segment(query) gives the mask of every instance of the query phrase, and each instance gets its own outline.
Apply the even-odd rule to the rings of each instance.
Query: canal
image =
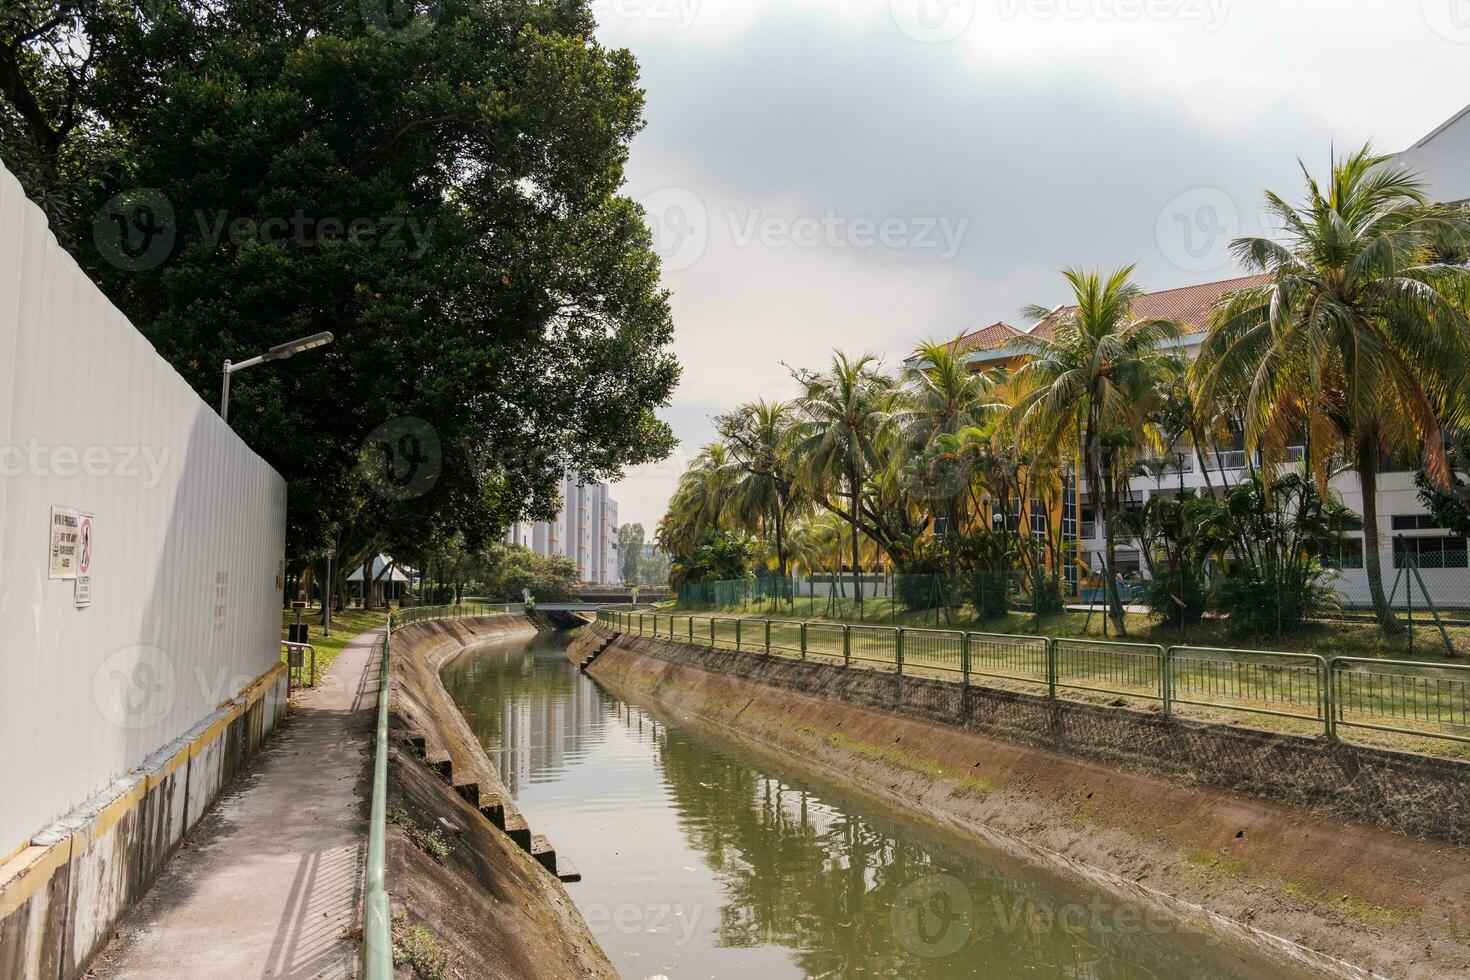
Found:
[[[858,805],[793,774],[753,761],[740,749],[613,696],[574,668],[564,653],[569,636],[551,635],[472,650],[446,667],[443,679],[532,826],[572,858],[585,879],[567,887],[596,937],[624,977],[755,977],[765,980],[800,977],[1147,978],[1260,978],[1298,975],[1288,966],[1180,926],[1166,912],[1093,892],[1083,884],[1038,872],[974,841],[945,839],[875,805]]]

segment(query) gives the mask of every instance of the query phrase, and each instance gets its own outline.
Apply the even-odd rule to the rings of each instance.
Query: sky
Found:
[[[622,521],[656,525],[687,462],[715,435],[712,417],[753,399],[794,396],[790,367],[824,368],[834,349],[879,354],[892,369],[923,339],[948,339],[1001,320],[1025,329],[1021,308],[1065,301],[1060,269],[1137,264],[1136,280],[1152,291],[1238,275],[1226,248],[1233,237],[1272,233],[1261,216],[1265,188],[1299,200],[1303,181],[1298,161],[1321,174],[1335,148],[1405,149],[1470,103],[1470,0],[592,0],[603,44],[631,49],[641,66],[648,124],[632,145],[626,192],[646,206],[671,293],[682,382],[664,416],[681,443],[667,462],[637,468],[613,489]]]

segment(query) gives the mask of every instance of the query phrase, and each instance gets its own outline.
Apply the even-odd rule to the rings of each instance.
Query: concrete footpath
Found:
[[[164,869],[141,902],[121,921],[117,935],[96,961],[89,977],[227,979],[355,977],[359,947],[357,934],[367,829],[367,794],[370,790],[372,731],[380,671],[373,649],[382,634],[376,631],[356,638],[333,664],[317,689],[300,693],[290,721],[216,803]]]

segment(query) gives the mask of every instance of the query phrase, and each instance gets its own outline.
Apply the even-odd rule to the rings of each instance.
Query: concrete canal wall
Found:
[[[174,850],[283,717],[288,699],[285,664],[272,668],[179,739],[154,755],[139,769],[32,839],[32,843],[0,865],[0,976],[8,980],[70,980],[83,976],[96,953],[105,945],[121,915],[141,897]]]
[[[616,973],[558,878],[558,857],[550,842],[535,834],[515,806],[497,771],[441,682],[440,670],[458,655],[480,645],[535,636],[538,624],[524,615],[419,623],[395,631],[392,667],[389,809],[389,827],[387,881],[394,911],[437,935],[449,956],[452,975],[515,978],[616,977]],[[424,831],[440,830],[450,854],[440,862],[415,842],[405,821]]]
[[[1470,850],[1444,840],[1417,839],[1384,827],[1390,823],[1462,840],[1467,766],[1256,731],[1159,719],[1142,713],[954,685],[630,636],[622,636],[596,657],[588,673],[619,695],[660,707],[691,729],[707,728],[846,793],[880,800],[926,822],[1091,881],[1113,893],[1190,908],[1306,960],[1327,971],[1355,975],[1336,959],[1391,976],[1470,976]],[[579,663],[609,639],[602,627],[588,630],[568,653]]]

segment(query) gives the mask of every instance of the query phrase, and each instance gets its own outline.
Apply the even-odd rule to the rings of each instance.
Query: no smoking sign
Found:
[[[94,526],[94,516],[90,514],[79,514],[74,603],[77,608],[85,608],[91,604],[92,598],[90,581],[93,558]]]

